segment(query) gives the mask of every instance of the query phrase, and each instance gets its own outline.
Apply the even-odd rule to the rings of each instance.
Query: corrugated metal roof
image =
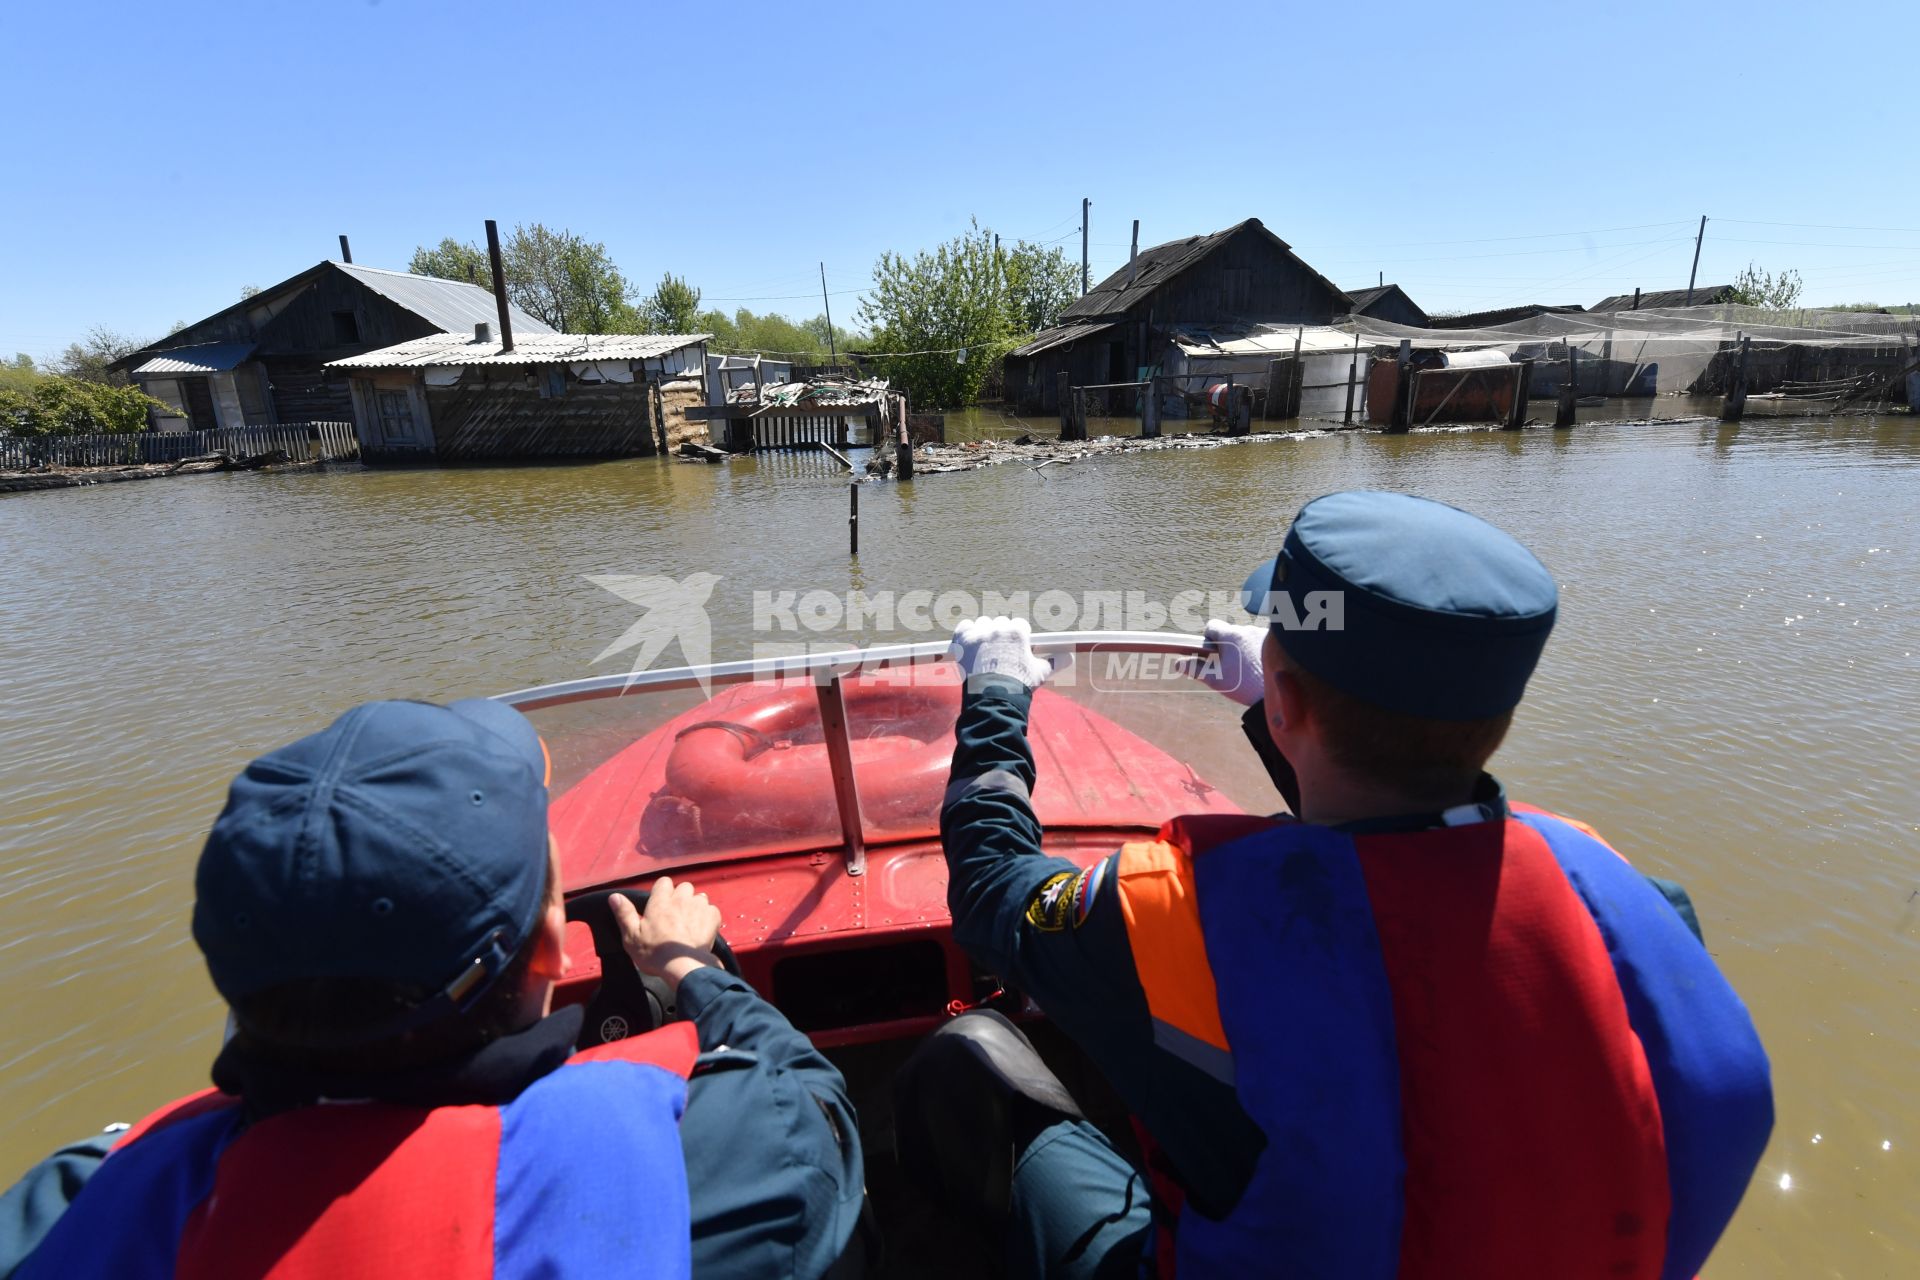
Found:
[[[476,322],[498,327],[497,302],[490,290],[466,282],[342,263],[332,263],[335,268],[447,332],[470,335]],[[516,307],[510,307],[515,336],[553,334],[555,329]]]
[[[1027,343],[1008,353],[1012,357],[1025,358],[1068,344],[1115,327],[1112,322],[1095,323],[1067,325],[1042,331]]]
[[[328,368],[409,368],[582,363],[605,361],[652,359],[711,339],[711,334],[649,335],[571,335],[548,332],[521,336],[516,330],[514,350],[503,353],[498,338],[478,344],[468,336],[453,334],[433,335],[328,363]]]
[[[134,377],[203,374],[232,370],[255,350],[256,344],[248,342],[201,344],[159,352],[130,371]]]
[[[1196,264],[1211,251],[1244,229],[1250,228],[1271,239],[1282,251],[1316,277],[1337,298],[1344,299],[1347,295],[1292,253],[1291,248],[1254,217],[1223,230],[1156,246],[1139,252],[1133,261],[1119,269],[1062,312],[1062,320],[1077,321],[1117,317],[1148,298],[1162,285]]]
[[[1637,308],[1674,308],[1688,305],[1688,289],[1680,289],[1641,292]],[[1715,305],[1729,301],[1734,289],[1732,285],[1697,286],[1692,290],[1691,306]],[[1596,312],[1628,310],[1634,308],[1634,295],[1630,293],[1607,297],[1590,309]]]

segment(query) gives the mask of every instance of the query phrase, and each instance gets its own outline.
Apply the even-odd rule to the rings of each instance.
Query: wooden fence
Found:
[[[28,437],[0,435],[0,470],[19,470],[39,466],[104,466],[175,462],[188,458],[220,451],[240,458],[280,450],[292,461],[356,459],[360,450],[352,423],[318,422],[313,423],[194,431]]]

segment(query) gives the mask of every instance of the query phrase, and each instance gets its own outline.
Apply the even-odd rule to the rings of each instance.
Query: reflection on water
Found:
[[[1498,767],[1519,795],[1594,822],[1643,868],[1683,880],[1695,897],[1709,943],[1752,1007],[1775,1062],[1780,1120],[1773,1147],[1711,1271],[1717,1275],[1905,1274],[1920,1255],[1920,1192],[1909,1090],[1920,1051],[1913,982],[1920,955],[1920,733],[1916,420],[1895,417],[1828,423],[1757,421],[1383,437],[1369,434],[1085,461],[1069,468],[998,467],[862,489],[860,561],[846,556],[846,477],[826,455],[770,455],[714,467],[649,460],[581,467],[215,476],[0,498],[0,846],[0,1178],[62,1141],[202,1084],[219,1016],[187,934],[191,863],[230,776],[247,759],[374,695],[455,698],[576,675],[634,620],[634,607],[586,581],[587,574],[711,572],[714,657],[748,655],[756,591],[1175,591],[1234,588],[1304,499],[1345,486],[1414,490],[1487,514],[1537,549],[1564,586],[1563,620]],[[950,438],[1016,427],[948,417]]]

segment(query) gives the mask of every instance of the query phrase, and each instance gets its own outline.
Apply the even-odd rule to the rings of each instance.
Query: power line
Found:
[[[1828,229],[1909,233],[1920,234],[1920,228],[1910,227],[1875,226],[1859,226],[1843,224],[1814,224],[1730,218],[1722,218],[1717,221],[1745,225],[1794,227],[1804,229]]]
[[[716,302],[725,301],[734,302],[757,301],[805,300],[820,295],[813,293],[796,295],[730,296],[712,296],[702,295],[702,302],[712,301]],[[830,296],[839,296],[864,293],[870,291],[865,288],[830,291]]]
[[[1635,224],[1607,228],[1453,240],[1435,240],[1404,242],[1369,243],[1349,242],[1321,246],[1327,248],[1358,247],[1371,249],[1503,242],[1545,238],[1557,238],[1580,235],[1593,235],[1670,226],[1691,225],[1691,218],[1643,224]]]
[[[1595,245],[1570,246],[1561,248],[1511,251],[1487,254],[1459,255],[1397,260],[1406,263],[1471,261],[1502,257],[1552,255],[1632,248],[1650,244],[1670,244],[1681,242],[1671,236],[1656,239]],[[1378,258],[1348,258],[1321,261],[1340,263],[1363,262],[1374,263]],[[1688,236],[1684,239],[1690,243],[1693,237]]]
[[[1822,242],[1809,242],[1763,239],[1745,239],[1729,237],[1717,237],[1717,241],[1721,243],[1754,244],[1836,248],[1904,250],[1920,252],[1920,245]]]

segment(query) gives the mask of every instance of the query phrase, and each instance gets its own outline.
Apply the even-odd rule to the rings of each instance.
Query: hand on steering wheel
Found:
[[[676,995],[680,980],[692,970],[714,964],[738,976],[740,971],[730,947],[718,934],[719,912],[689,886],[662,876],[651,893],[637,890],[599,891],[568,899],[565,918],[588,924],[602,971],[601,983],[588,1001],[579,1046],[584,1048],[656,1029],[677,1016]]]

